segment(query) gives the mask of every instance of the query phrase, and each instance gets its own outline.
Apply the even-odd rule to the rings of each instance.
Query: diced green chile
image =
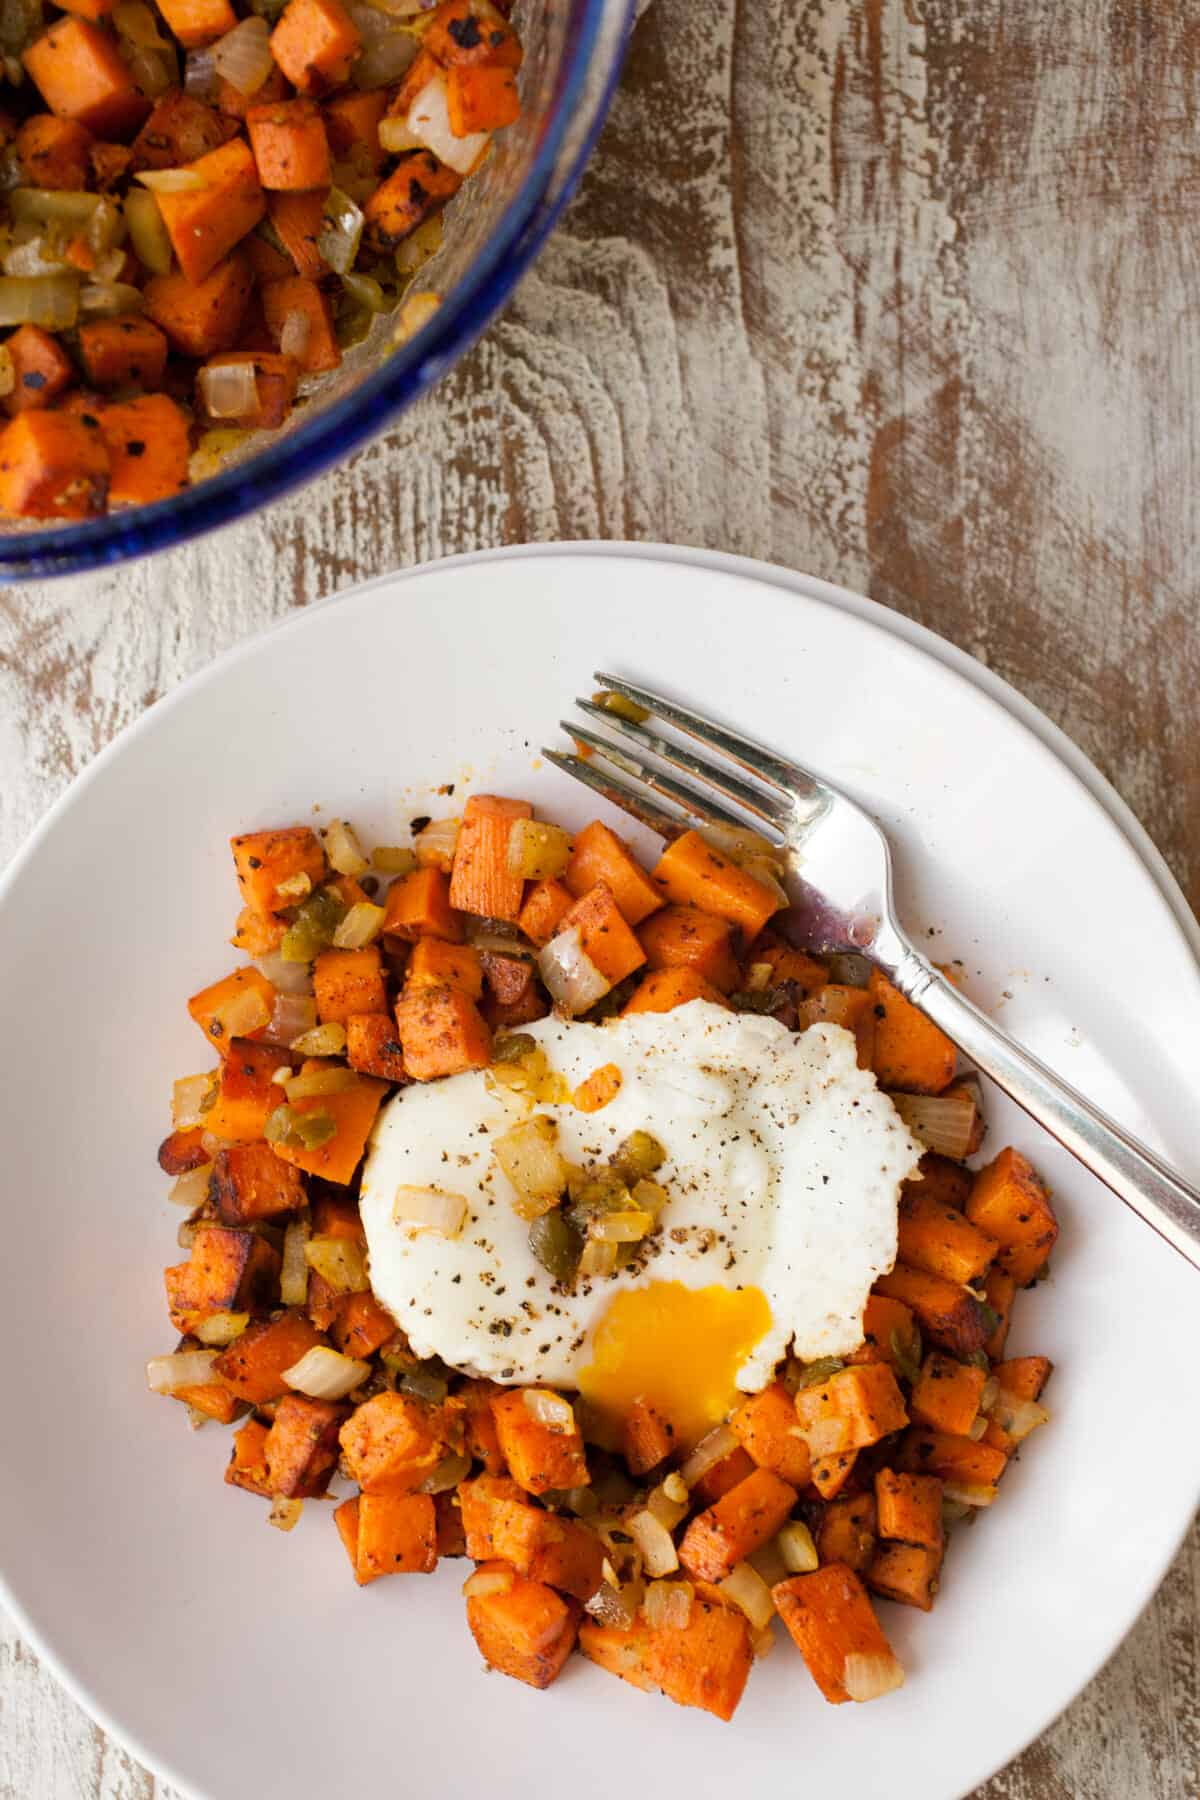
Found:
[[[294,920],[285,933],[280,946],[280,954],[284,960],[310,963],[318,953],[331,946],[335,931],[349,909],[335,892],[326,887],[317,890],[298,907]]]
[[[556,1209],[533,1220],[529,1232],[529,1244],[534,1256],[561,1286],[570,1287],[574,1282],[583,1248],[583,1236],[559,1210]]]

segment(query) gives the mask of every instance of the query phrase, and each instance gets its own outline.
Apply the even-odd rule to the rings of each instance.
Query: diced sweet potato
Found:
[[[403,1082],[409,1079],[394,1018],[389,1013],[350,1014],[344,1021],[347,1037],[346,1054],[349,1065],[357,1071],[389,1082]]]
[[[824,1457],[869,1446],[909,1423],[904,1399],[890,1366],[883,1362],[853,1365],[831,1376],[824,1382],[799,1389],[794,1400],[796,1420],[813,1457]]]
[[[935,1275],[897,1263],[891,1272],[876,1279],[875,1292],[902,1301],[915,1315],[923,1333],[935,1344],[954,1355],[966,1358],[982,1347],[991,1327],[988,1316],[967,1289]]]
[[[366,200],[363,209],[365,218],[364,239],[369,248],[379,254],[389,254],[428,217],[443,206],[461,187],[461,177],[444,165],[429,150],[415,149],[401,154],[389,175]]]
[[[576,836],[563,878],[565,885],[576,898],[581,898],[601,881],[609,887],[620,911],[630,926],[635,927],[665,905],[663,894],[632,855],[624,841],[601,821],[594,821]]]
[[[732,945],[732,928],[727,920],[702,912],[694,906],[663,906],[640,925],[637,934],[650,970],[686,967],[713,987],[727,994],[740,984],[740,973]]]
[[[834,1705],[852,1700],[853,1672],[858,1659],[871,1659],[872,1666],[893,1665],[899,1673],[891,1648],[879,1624],[863,1584],[854,1571],[834,1562],[808,1574],[794,1576],[771,1589],[778,1611],[825,1699]]]
[[[860,1574],[864,1571],[874,1555],[877,1527],[875,1501],[872,1494],[866,1493],[836,1499],[826,1505],[816,1533],[816,1543],[821,1563],[840,1563]]]
[[[491,1059],[491,1033],[475,1002],[461,989],[446,986],[407,988],[396,1006],[397,1029],[402,1048],[405,1070],[414,1081],[425,1081],[487,1066]]]
[[[248,1030],[243,1027],[239,1033],[240,1038],[256,1038],[266,1029],[274,1003],[275,989],[254,965],[247,965],[194,994],[187,1002],[188,1014],[200,1027],[213,1048],[222,1054],[228,1054],[233,1040],[226,1030],[221,1016],[225,1008],[245,994],[258,994],[266,1014],[261,1024]],[[286,1056],[281,1051],[278,1061],[286,1061]]]
[[[523,958],[490,951],[479,952],[484,979],[485,993],[482,1008],[484,1016],[493,1031],[514,1028],[544,1016],[550,1011],[550,1003],[538,979],[533,965]]]
[[[520,96],[515,72],[506,68],[470,67],[449,69],[446,79],[447,110],[451,130],[456,136],[464,137],[477,132],[488,132],[501,129],[513,123],[521,115]]]
[[[439,1558],[466,1556],[466,1546],[457,1496],[452,1490],[435,1495],[436,1531],[436,1546]]]
[[[525,1403],[525,1389],[510,1389],[492,1398],[491,1406],[501,1451],[515,1481],[528,1492],[540,1494],[552,1489],[569,1489],[586,1485],[590,1480],[582,1437],[578,1428],[557,1430],[535,1418]]]
[[[162,0],[161,11],[169,27],[185,48],[198,48],[211,43],[233,29],[237,22],[237,17],[230,0]]]
[[[150,110],[150,104],[137,89],[132,75],[121,55],[114,37],[89,20],[67,16],[57,19],[25,52],[21,60],[50,110],[59,117],[74,120],[100,137],[118,139],[137,128]]]
[[[910,1397],[910,1408],[913,1421],[953,1435],[967,1436],[978,1413],[979,1403],[988,1375],[979,1366],[964,1364],[933,1350],[926,1357]]]
[[[300,1114],[322,1112],[334,1120],[335,1132],[327,1141],[311,1149],[283,1142],[273,1145],[275,1154],[300,1169],[334,1183],[345,1185],[351,1182],[362,1156],[379,1108],[387,1091],[386,1083],[361,1075],[353,1087],[334,1093],[292,1102],[293,1109]]]
[[[899,1213],[899,1260],[909,1266],[924,1270],[958,1284],[969,1284],[977,1281],[991,1264],[999,1248],[997,1241],[969,1222],[959,1210],[931,1196],[923,1196],[919,1189],[903,1195]]]
[[[150,321],[134,314],[113,319],[94,320],[79,326],[80,353],[88,379],[95,387],[106,388],[131,384],[148,388],[156,386],[162,379],[167,353],[167,341],[161,330]]]
[[[319,281],[330,272],[319,247],[319,239],[325,224],[324,207],[326,195],[321,191],[301,193],[275,191],[268,195],[269,218],[275,234],[286,250],[290,263],[279,258],[269,267],[260,250],[254,250],[261,282],[284,280],[294,274],[309,281]],[[274,338],[267,337],[270,342],[277,342],[281,334],[277,331]],[[265,317],[262,328],[266,331]]]
[[[535,1688],[546,1688],[557,1677],[575,1642],[579,1613],[578,1603],[563,1598],[543,1584],[517,1576],[509,1588],[467,1598],[467,1622],[485,1662],[492,1667]],[[505,1564],[484,1564],[484,1570],[502,1570]]]
[[[488,795],[473,795],[467,800],[456,845],[450,888],[450,904],[459,911],[494,919],[516,921],[520,912],[524,888],[524,879],[509,872],[507,857],[509,840],[514,822],[533,817],[529,802]]]
[[[805,996],[815,995],[830,985],[828,969],[820,962],[803,952],[786,945],[754,946],[746,958],[747,964],[764,963],[771,969],[771,983],[788,983],[802,991]]]
[[[776,1383],[744,1401],[733,1414],[730,1421],[731,1429],[758,1467],[767,1469],[797,1489],[807,1486],[811,1472],[811,1457],[807,1444],[797,1434],[797,1416],[792,1397],[781,1383]]]
[[[738,1445],[706,1470],[694,1483],[691,1490],[693,1501],[703,1507],[710,1507],[754,1472],[756,1465],[746,1451]]]
[[[356,1495],[340,1503],[334,1510],[333,1519],[357,1580],[357,1555],[360,1496]]]
[[[984,1281],[985,1305],[995,1317],[996,1322],[983,1347],[989,1358],[994,1361],[1002,1357],[1011,1323],[1011,1312],[1018,1285],[1011,1276],[993,1265]]]
[[[973,1176],[962,1164],[944,1156],[927,1151],[921,1158],[917,1174],[902,1184],[902,1197],[917,1196],[923,1201],[933,1199],[962,1213],[971,1190]]]
[[[1021,1399],[1035,1401],[1039,1399],[1053,1370],[1053,1364],[1050,1359],[1039,1355],[1031,1355],[998,1363],[993,1372],[1001,1387]]]
[[[911,1309],[901,1301],[874,1293],[868,1296],[863,1317],[864,1344],[847,1359],[850,1363],[886,1362],[898,1373],[902,1372],[902,1364],[917,1363],[920,1353],[920,1341]]]
[[[90,152],[94,141],[91,132],[75,119],[58,117],[48,114],[35,114],[24,121],[16,132],[15,147],[24,181],[31,186],[55,190],[79,190],[87,187],[89,178]]]
[[[341,1297],[314,1269],[309,1275],[305,1310],[312,1323],[321,1333],[331,1329],[337,1315]]]
[[[699,1707],[728,1722],[739,1704],[753,1661],[748,1625],[739,1611],[700,1598],[694,1599],[686,1627],[653,1629],[640,1617],[627,1632],[586,1620],[580,1628],[580,1648],[591,1661],[646,1691],[656,1688],[680,1705]]]
[[[434,867],[421,867],[396,880],[388,891],[382,928],[382,935],[411,943],[424,936],[438,937],[454,944],[463,941],[463,920],[450,906],[448,876]]]
[[[204,1146],[202,1129],[198,1128],[174,1131],[160,1144],[157,1156],[159,1166],[167,1175],[176,1176],[203,1166],[211,1160],[210,1153]]]
[[[232,417],[222,416],[221,426],[243,429],[275,429],[285,421],[292,409],[299,377],[298,366],[293,358],[272,351],[242,349],[235,352],[225,352],[209,358],[200,370],[197,382],[197,404],[207,413],[207,388],[200,378],[207,372],[230,366],[249,365],[253,373],[255,398],[247,410]]]
[[[1026,1158],[1009,1146],[977,1175],[965,1210],[969,1221],[1001,1244],[996,1265],[1022,1286],[1031,1281],[1044,1265],[1057,1239],[1058,1227],[1049,1192]]]
[[[573,897],[567,888],[558,880],[551,878],[533,883],[529,888],[518,918],[519,927],[531,941],[540,948],[556,934],[573,903]]]
[[[890,1469],[882,1469],[875,1476],[875,1494],[879,1537],[941,1551],[944,1537],[941,1508],[942,1500],[942,1483],[936,1476],[898,1473]]]
[[[640,1397],[633,1402],[623,1421],[621,1446],[624,1459],[632,1475],[639,1476],[659,1467],[676,1448],[674,1428],[646,1398]]]
[[[28,410],[19,412],[0,433],[0,511],[17,517],[83,519],[103,511],[110,480],[109,452],[97,425],[63,411]]]
[[[226,142],[235,133],[235,125],[212,108],[178,89],[171,89],[155,102],[153,110],[132,144],[132,168],[137,171],[178,167],[191,164]]]
[[[232,1422],[245,1408],[221,1381],[201,1384],[187,1385],[174,1390],[171,1397],[219,1423],[227,1424]]]
[[[482,1463],[488,1474],[504,1474],[506,1466],[491,1408],[491,1400],[504,1391],[498,1385],[483,1379],[473,1379],[463,1383],[455,1395],[465,1409],[466,1449],[471,1456]]]
[[[708,983],[692,969],[685,967],[671,967],[653,971],[642,980],[622,1011],[626,1017],[640,1013],[663,1013],[696,1000],[701,1000],[728,1010],[729,1003],[725,995]]]
[[[450,1408],[431,1406],[411,1396],[384,1391],[358,1406],[341,1429],[341,1445],[348,1471],[365,1493],[404,1494],[416,1491],[446,1454],[458,1424],[458,1413]]]
[[[277,1404],[273,1421],[264,1446],[270,1492],[283,1497],[317,1497],[325,1492],[337,1461],[338,1431],[347,1410],[344,1406],[295,1394],[286,1394]]]
[[[267,208],[251,148],[242,138],[232,138],[191,165],[192,173],[201,177],[205,186],[157,194],[158,207],[180,267],[189,281],[201,282],[266,213]]]
[[[206,1127],[215,1136],[234,1143],[252,1142],[262,1138],[267,1119],[280,1102],[281,1091],[272,1078],[275,1070],[288,1059],[273,1047],[236,1036],[232,1041],[220,1067],[217,1098],[205,1118]]]
[[[420,1494],[390,1495],[364,1493],[359,1498],[355,1560],[356,1578],[361,1586],[384,1575],[407,1573],[430,1573],[435,1569],[438,1556],[436,1510],[432,1496]]]
[[[560,932],[576,930],[584,953],[613,988],[646,961],[645,954],[622,914],[612,890],[601,880],[577,901],[565,916],[559,928]]]
[[[396,1321],[370,1291],[342,1295],[336,1316],[329,1329],[336,1348],[345,1355],[359,1359],[368,1359],[385,1343],[396,1335]]]
[[[321,110],[310,100],[301,98],[254,105],[247,110],[246,122],[260,181],[265,190],[304,191],[328,188],[331,176],[330,150]]]
[[[341,1239],[366,1247],[366,1236],[357,1199],[353,1196],[321,1192],[314,1199],[312,1207],[312,1229],[314,1235]]]
[[[176,349],[197,359],[234,348],[253,284],[252,272],[243,255],[237,251],[218,264],[200,282],[192,282],[179,270],[151,278],[143,289],[144,311],[158,324]]]
[[[172,1320],[181,1332],[188,1332],[197,1320],[214,1311],[262,1311],[278,1297],[279,1254],[264,1239],[247,1230],[204,1224],[197,1228],[188,1261],[164,1271]]]
[[[299,367],[310,374],[334,370],[340,365],[341,357],[330,300],[316,280],[298,274],[263,283],[260,294],[264,319],[269,337],[276,348],[282,349],[284,331],[289,319],[301,314],[305,322],[306,334],[303,344],[294,351]]]
[[[718,850],[694,830],[688,830],[667,847],[653,874],[669,900],[677,904],[696,906],[741,928],[747,939],[753,939],[784,903],[777,894]]]
[[[836,1024],[851,1032],[856,1039],[858,1066],[865,1069],[873,1069],[876,1020],[869,993],[864,990],[840,984],[826,983],[796,1004],[797,1026],[802,1031],[821,1023]]]
[[[986,1444],[963,1437],[914,1426],[903,1436],[895,1464],[902,1472],[931,1474],[952,1485],[978,1487],[995,1486],[1003,1473],[1008,1459],[1002,1452]]]
[[[230,839],[237,879],[243,902],[257,912],[268,914],[293,902],[293,894],[279,891],[280,885],[304,877],[314,889],[323,882],[327,870],[324,851],[315,833],[307,825],[241,834]]]
[[[264,1497],[271,1495],[266,1457],[267,1426],[250,1417],[234,1436],[230,1460],[226,1468],[224,1478],[227,1483]]]
[[[406,985],[410,988],[450,986],[460,989],[476,1002],[481,999],[483,990],[483,967],[479,952],[469,945],[452,943],[428,936],[418,940],[413,948],[406,971]]]
[[[529,1573],[536,1553],[544,1538],[542,1520],[551,1516],[531,1504],[525,1491],[508,1476],[484,1474],[459,1484],[458,1493],[467,1555],[478,1561],[500,1559],[523,1574]]]
[[[689,1523],[679,1550],[680,1563],[692,1577],[716,1583],[726,1578],[739,1563],[773,1536],[789,1515],[797,1500],[796,1490],[766,1469],[758,1469]]]
[[[326,104],[324,110],[325,125],[331,152],[340,159],[353,158],[376,172],[381,167],[386,155],[378,141],[378,127],[388,105],[388,95],[385,89],[353,91],[333,96]]]
[[[289,0],[270,40],[272,55],[285,76],[300,93],[318,97],[347,81],[351,62],[361,49],[361,36],[339,0]]]
[[[865,1573],[868,1589],[884,1598],[930,1612],[938,1587],[943,1554],[942,1549],[889,1542],[879,1545]]]
[[[899,992],[878,969],[872,969],[869,990],[876,1016],[875,1069],[880,1085],[910,1092],[935,1094],[943,1091],[953,1079],[956,1057],[955,1047],[942,1031]]]
[[[326,1341],[303,1314],[292,1308],[273,1320],[251,1325],[221,1353],[213,1366],[230,1391],[241,1399],[257,1405],[277,1399],[289,1390],[282,1376],[309,1351]]]
[[[4,398],[3,408],[10,416],[28,410],[40,410],[52,405],[75,381],[75,370],[70,358],[56,337],[36,325],[24,324],[6,339],[6,347],[12,360],[14,383],[12,391]]]
[[[144,505],[176,495],[187,483],[190,446],[189,421],[177,404],[164,393],[144,394],[119,404],[106,404],[96,415],[110,460],[109,505]]]
[[[827,1501],[833,1500],[844,1488],[854,1472],[858,1451],[846,1450],[813,1459],[811,1475],[812,1486],[820,1497]]]
[[[254,958],[268,955],[278,950],[286,928],[283,920],[277,914],[258,914],[248,907],[243,907],[239,913],[230,942],[248,956]]]
[[[322,1022],[343,1022],[353,1014],[372,1013],[387,1014],[387,997],[379,947],[372,944],[356,950],[327,949],[316,956],[313,972],[314,990],[319,1017]]]
[[[300,1172],[281,1162],[266,1143],[247,1143],[220,1151],[214,1159],[209,1194],[223,1223],[235,1226],[249,1224],[256,1220],[278,1218],[301,1208],[305,1200],[305,1188]]]

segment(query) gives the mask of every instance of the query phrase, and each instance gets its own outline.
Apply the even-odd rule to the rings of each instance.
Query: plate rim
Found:
[[[353,582],[274,621],[231,646],[185,678],[125,726],[75,776],[38,821],[0,874],[0,920],[12,890],[60,819],[104,769],[164,711],[216,679],[278,633],[303,629],[309,616],[366,594],[434,573],[501,561],[577,558],[625,560],[688,568],[748,579],[855,618],[937,661],[998,707],[1039,742],[1064,767],[1107,816],[1165,901],[1183,948],[1200,976],[1200,927],[1175,876],[1137,815],[1081,748],[1030,699],[972,655],[928,627],[861,593],[767,560],[691,546],[623,540],[558,540],[500,546],[432,559]],[[166,1762],[153,1754],[90,1693],[46,1641],[0,1570],[0,1602],[45,1667],[82,1710],[127,1752],[187,1800],[214,1800]],[[1032,1734],[998,1764],[988,1766],[973,1777],[972,1787],[991,1778],[1046,1733],[1115,1656],[1160,1588],[1192,1525],[1190,1513],[1158,1565],[1153,1584],[1115,1643],[1095,1658],[1085,1679],[1064,1702],[1045,1715]]]

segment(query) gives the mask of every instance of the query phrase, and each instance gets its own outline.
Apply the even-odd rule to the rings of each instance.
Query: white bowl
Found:
[[[462,1564],[357,1591],[327,1510],[314,1502],[290,1537],[267,1528],[264,1505],[221,1483],[229,1434],[187,1431],[185,1411],[145,1392],[144,1358],[172,1346],[161,1280],[178,1221],[153,1162],[174,1078],[206,1060],[182,999],[228,966],[235,893],[226,841],[231,831],[335,811],[386,842],[444,780],[529,795],[568,822],[591,812],[584,795],[537,756],[573,696],[604,666],[686,697],[830,774],[875,809],[898,852],[902,914],[940,958],[962,958],[968,989],[1056,1068],[1195,1175],[1195,1036],[1200,978],[1180,896],[1118,801],[1043,720],[966,659],[868,602],[749,563],[600,546],[463,559],[377,582],[293,618],[186,684],[101,756],[51,813],[0,887],[0,1125],[6,1206],[0,1285],[0,1355],[8,1372],[0,1531],[5,1596],[40,1653],[103,1725],[181,1790],[222,1800],[380,1790],[609,1800],[617,1783],[654,1795],[799,1793],[951,1800],[1020,1751],[1094,1674],[1154,1591],[1200,1493],[1193,1364],[1196,1276],[1022,1116],[993,1095],[991,1147],[1015,1140],[1054,1184],[1063,1228],[1052,1279],[1018,1301],[1013,1348],[1053,1356],[1052,1424],[1028,1444],[991,1513],[954,1541],[934,1614],[882,1609],[910,1675],[903,1691],[867,1708],[826,1708],[789,1643],[758,1669],[732,1726],[638,1693],[577,1659],[544,1695],[483,1672],[462,1618]]]

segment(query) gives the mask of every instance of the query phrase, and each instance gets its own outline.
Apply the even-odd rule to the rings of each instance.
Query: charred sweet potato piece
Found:
[[[854,1571],[834,1562],[808,1574],[794,1576],[771,1589],[776,1607],[826,1701],[838,1705],[854,1698],[864,1672],[891,1677],[892,1685],[899,1685],[904,1677],[876,1617],[863,1584]]]
[[[692,969],[685,967],[673,967],[653,971],[642,980],[623,1010],[625,1016],[649,1012],[666,1012],[700,999],[728,1010],[729,1003],[725,995],[708,983]]]
[[[347,1038],[346,1055],[350,1066],[359,1072],[390,1082],[405,1082],[408,1078],[403,1058],[403,1053],[394,1019],[387,1013],[350,1014],[345,1021]]]
[[[525,1490],[508,1476],[485,1474],[459,1484],[458,1493],[467,1554],[478,1562],[497,1558],[523,1573],[528,1573],[541,1537],[541,1519],[550,1516],[531,1504]]]
[[[744,1691],[753,1659],[748,1626],[740,1611],[696,1597],[684,1628],[652,1628],[639,1617],[627,1631],[586,1620],[581,1627],[579,1640],[582,1653],[602,1667],[645,1691],[657,1688],[680,1705],[698,1707],[725,1721],[731,1720]]]
[[[467,1622],[483,1658],[488,1665],[535,1688],[546,1688],[558,1676],[575,1643],[579,1614],[579,1605],[537,1582],[514,1575],[511,1586],[488,1593],[467,1597]],[[505,1564],[484,1564],[483,1572],[504,1571]]]
[[[159,1166],[168,1175],[177,1176],[204,1165],[210,1161],[210,1154],[203,1145],[203,1130],[198,1127],[194,1129],[173,1131],[160,1145],[157,1155]]]
[[[279,1254],[265,1240],[250,1231],[206,1224],[197,1228],[188,1262],[166,1269],[165,1276],[172,1321],[184,1333],[199,1319],[216,1311],[260,1311],[272,1302],[278,1292]]]
[[[917,1189],[904,1194],[900,1205],[898,1228],[898,1259],[909,1267],[921,1269],[955,1283],[966,1284],[976,1282],[985,1272],[996,1256],[999,1246],[997,1240],[975,1226],[956,1207],[921,1192],[922,1182]]]
[[[730,1419],[731,1429],[758,1467],[769,1469],[782,1480],[798,1489],[808,1485],[811,1471],[811,1454],[805,1441],[797,1435],[797,1416],[792,1397],[781,1383],[776,1383],[744,1401]]]
[[[932,1474],[951,1485],[983,1488],[996,1486],[1008,1462],[1004,1453],[984,1443],[965,1437],[914,1426],[904,1434],[896,1459],[896,1465],[902,1472]]]
[[[269,913],[296,902],[295,892],[280,893],[280,884],[306,878],[313,889],[322,883],[326,870],[325,855],[318,838],[308,826],[295,826],[286,828],[241,834],[230,839],[238,882],[244,903],[259,913]]]
[[[300,1113],[322,1113],[332,1119],[335,1129],[332,1137],[310,1150],[285,1141],[273,1145],[275,1154],[298,1169],[340,1185],[350,1184],[362,1157],[377,1113],[387,1090],[385,1083],[361,1075],[353,1086],[338,1092],[292,1102],[294,1110]]]
[[[902,1301],[915,1315],[925,1336],[950,1354],[966,1358],[982,1347],[991,1329],[990,1317],[966,1288],[943,1278],[898,1262],[891,1272],[876,1279],[875,1292]]]
[[[884,1598],[930,1612],[938,1586],[943,1554],[941,1549],[902,1543],[889,1542],[880,1544],[865,1572],[866,1584],[870,1590]]]
[[[962,1213],[970,1193],[973,1177],[963,1164],[933,1152],[927,1152],[921,1157],[917,1173],[902,1184],[902,1197],[914,1196],[924,1200],[933,1199]]]
[[[590,1479],[582,1437],[577,1427],[558,1431],[536,1419],[525,1402],[525,1389],[506,1390],[492,1400],[491,1405],[501,1450],[515,1481],[529,1492],[539,1494],[551,1489],[568,1489],[588,1484]]]
[[[942,1092],[953,1079],[956,1057],[955,1047],[939,1028],[900,993],[879,970],[872,969],[869,988],[876,1019],[874,1066],[880,1086],[912,1092],[934,1094]]]
[[[846,1485],[854,1471],[858,1455],[857,1450],[846,1450],[813,1459],[811,1477],[812,1486],[823,1500],[829,1501],[836,1497]]]
[[[324,1339],[303,1313],[290,1309],[276,1319],[251,1325],[215,1360],[214,1368],[230,1391],[239,1398],[257,1405],[279,1398],[288,1391],[283,1375],[311,1349],[324,1343]]]
[[[878,1472],[874,1481],[879,1537],[938,1550],[942,1548],[944,1535],[941,1509],[942,1499],[942,1483],[938,1477],[899,1473],[888,1468]]]
[[[792,1511],[797,1499],[796,1490],[766,1469],[757,1469],[717,1502],[691,1520],[678,1551],[680,1563],[690,1575],[716,1584],[726,1578],[737,1564],[772,1537]]]
[[[407,987],[396,1006],[397,1029],[402,1048],[405,1069],[414,1080],[425,1081],[488,1066],[491,1059],[491,1033],[476,1003],[458,987]]]
[[[1009,1146],[977,1175],[966,1207],[966,1217],[982,1231],[999,1241],[1000,1247],[996,1265],[1022,1286],[1033,1280],[1046,1261],[1057,1239],[1058,1226],[1047,1188],[1026,1158]]]
[[[459,1411],[449,1406],[431,1406],[411,1396],[392,1392],[381,1392],[357,1407],[341,1428],[341,1446],[348,1472],[365,1493],[404,1494],[417,1490],[445,1455],[460,1425]]]
[[[267,1427],[252,1417],[235,1433],[230,1461],[226,1468],[224,1479],[228,1483],[265,1497],[271,1494],[266,1457]]]
[[[694,1501],[702,1507],[711,1506],[753,1473],[756,1466],[749,1454],[739,1445],[706,1470],[693,1485],[691,1490]]]
[[[330,1335],[337,1349],[344,1355],[365,1360],[396,1334],[396,1322],[370,1291],[342,1295],[338,1305],[337,1313],[330,1327]]]
[[[40,327],[28,323],[21,326],[7,338],[6,347],[12,360],[14,380],[12,390],[3,400],[3,410],[10,414],[49,407],[74,383],[76,376],[74,365],[58,339]]]
[[[276,1048],[241,1037],[232,1039],[220,1068],[217,1098],[205,1118],[207,1129],[216,1137],[235,1143],[250,1143],[262,1138],[267,1119],[280,1102],[280,1090],[273,1080],[274,1072],[289,1059]]]
[[[233,970],[230,974],[192,995],[187,1002],[188,1013],[205,1034],[212,1048],[222,1055],[228,1054],[234,1040],[223,1021],[226,1010],[232,1005],[257,996],[261,1004],[258,1009],[260,1022],[250,1026],[247,1019],[239,1031],[240,1037],[254,1039],[268,1026],[275,996],[274,986],[252,964]],[[287,1060],[285,1054],[279,1053],[279,1061]]]
[[[461,184],[461,177],[444,165],[429,150],[415,149],[402,154],[391,172],[364,204],[365,225],[364,238],[370,250],[383,254],[393,251],[422,221],[452,198]]]
[[[910,1411],[914,1421],[952,1435],[968,1435],[978,1413],[980,1400],[987,1378],[986,1371],[973,1364],[964,1364],[935,1351],[926,1356],[910,1397]]]
[[[836,1498],[825,1507],[816,1535],[816,1545],[822,1563],[839,1563],[861,1574],[870,1562],[875,1550],[877,1522],[875,1500],[871,1493]]]
[[[345,1406],[288,1393],[278,1402],[264,1448],[270,1492],[283,1497],[315,1497],[324,1493],[337,1460],[338,1430],[346,1412]]]
[[[174,1390],[170,1398],[188,1405],[198,1412],[219,1423],[230,1424],[245,1408],[223,1383],[218,1381],[184,1386]]]
[[[433,937],[424,937],[414,944],[406,971],[406,986],[411,989],[448,986],[460,989],[476,1002],[481,999],[483,988],[483,967],[479,953],[472,946],[452,943]]]
[[[214,1157],[209,1195],[222,1221],[229,1225],[244,1225],[260,1219],[277,1218],[300,1209],[305,1201],[305,1185],[300,1172],[282,1162],[265,1142],[237,1144]]]

